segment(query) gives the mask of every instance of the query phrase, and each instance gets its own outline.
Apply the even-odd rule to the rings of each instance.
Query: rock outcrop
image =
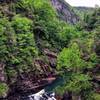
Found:
[[[0,82],[5,82],[6,80],[6,76],[4,70],[5,65],[2,63],[0,63]]]
[[[67,23],[74,24],[78,22],[79,20],[79,18],[74,12],[71,8],[71,6],[66,2],[64,1],[66,0],[51,0],[51,2],[54,7],[57,11],[58,13],[58,17],[63,20],[67,22]]]
[[[57,60],[57,53],[53,52],[46,48],[44,49],[44,53],[48,59],[50,67],[55,68],[56,68]]]

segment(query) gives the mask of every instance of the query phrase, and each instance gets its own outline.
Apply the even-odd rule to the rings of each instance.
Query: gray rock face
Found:
[[[4,70],[5,65],[2,63],[0,63],[0,82],[6,82],[6,76]]]
[[[63,20],[67,22],[67,23],[74,24],[78,22],[79,21],[79,17],[75,14],[73,10],[71,10],[71,6],[66,2],[64,1],[66,0],[51,0],[51,2],[54,7],[57,11],[58,13],[58,17]]]

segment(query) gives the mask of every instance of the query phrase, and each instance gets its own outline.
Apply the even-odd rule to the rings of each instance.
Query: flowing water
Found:
[[[60,78],[58,78],[51,84],[45,87],[44,89],[37,93],[28,95],[29,96],[23,96],[22,95],[21,100],[56,100],[55,97],[55,92],[54,91],[55,87],[56,87],[63,84],[63,82],[62,78],[58,77]]]

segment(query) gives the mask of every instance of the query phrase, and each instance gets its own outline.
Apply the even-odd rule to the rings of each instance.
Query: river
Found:
[[[31,94],[27,96],[24,95],[23,97],[22,95],[20,100],[56,100],[55,97],[55,89],[58,85],[59,86],[63,84],[63,79],[60,77],[58,78],[53,82],[47,86],[45,87],[43,87],[45,88],[41,90],[37,93]]]

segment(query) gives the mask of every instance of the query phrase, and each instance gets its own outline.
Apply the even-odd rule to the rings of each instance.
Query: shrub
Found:
[[[8,84],[2,83],[0,83],[0,97],[6,97],[7,95],[8,89],[9,89],[7,85]]]
[[[12,51],[13,53],[14,51],[14,47],[16,44],[16,38],[15,33],[12,27],[11,28],[11,23],[6,19],[8,18],[1,18],[0,21],[0,59],[1,57],[0,61],[2,59],[3,62],[6,62],[11,58],[9,57],[13,55]]]
[[[63,68],[71,70],[76,71],[76,72],[81,70],[81,69],[85,67],[85,63],[84,60],[81,59],[81,53],[79,47],[76,43],[73,43],[71,47],[67,48],[64,48],[60,53],[58,56],[58,64],[57,68],[59,69]]]
[[[13,18],[12,23],[12,25],[14,28],[16,32],[16,41],[17,39],[16,47],[17,45],[16,51],[19,53],[16,53],[16,58],[12,60],[13,65],[17,66],[19,71],[23,72],[24,71],[32,70],[32,67],[34,70],[33,61],[34,57],[37,56],[38,51],[37,50],[35,44],[34,34],[32,30],[32,20],[29,19],[25,17],[19,16],[21,15],[17,15]]]
[[[91,79],[88,75],[80,74],[72,74],[70,81],[68,82],[65,88],[66,88],[66,90],[74,92],[76,94],[80,94],[80,92],[84,91],[84,92],[91,88],[92,86],[93,85],[89,82]]]
[[[25,33],[26,31],[26,33],[30,32],[30,31],[32,28],[32,21],[29,19],[25,17],[19,16],[21,15],[18,15],[14,16],[12,23],[12,25],[14,28],[16,32],[17,33],[21,34],[19,33]]]

